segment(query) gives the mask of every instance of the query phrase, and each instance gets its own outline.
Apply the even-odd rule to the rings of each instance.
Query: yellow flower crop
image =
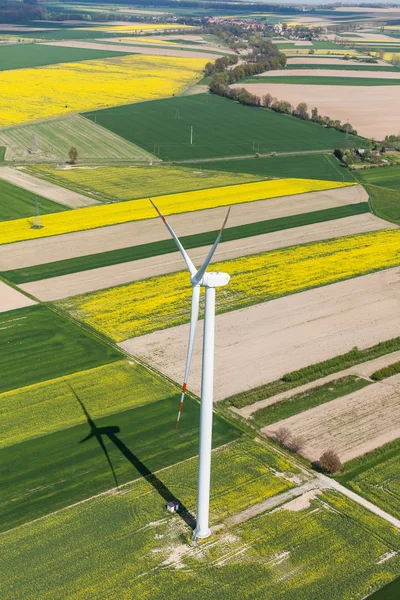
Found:
[[[226,312],[288,294],[364,274],[368,272],[400,265],[400,229],[389,229],[376,232],[366,233],[272,251],[215,264],[212,268],[228,272],[232,278],[228,286],[218,292],[217,308],[219,312]],[[190,306],[191,288],[187,271],[156,277],[115,288],[61,301],[60,306],[117,341],[149,333],[155,330],[174,326],[188,321],[190,317]]]
[[[396,59],[400,57],[400,52],[395,53],[391,52],[385,52],[383,56],[383,60],[387,61],[391,61]],[[378,57],[379,53],[377,52],[371,52],[372,55],[376,57]],[[400,46],[399,49],[400,51]]]
[[[131,55],[114,58],[53,65],[37,68],[4,71],[0,73],[0,127],[8,126],[71,113],[170,96],[179,92],[198,78],[207,61],[202,58],[189,58],[157,56]]]
[[[139,23],[135,24],[134,23],[127,25],[104,25],[92,27],[79,28],[80,31],[84,30],[97,31],[106,31],[127,32],[131,31],[135,32],[140,31],[146,31],[179,30],[189,30],[195,28],[192,26],[175,23]]]
[[[55,235],[144,219],[155,218],[155,211],[147,198],[116,204],[97,206],[65,212],[43,215],[41,219],[43,225],[43,229],[31,229],[32,219],[27,218],[0,223],[0,244]],[[250,202],[258,200],[322,190],[344,187],[353,184],[338,182],[303,179],[283,179],[220,187],[197,191],[166,195],[157,197],[157,204],[161,211],[166,215],[176,214],[204,209]]]

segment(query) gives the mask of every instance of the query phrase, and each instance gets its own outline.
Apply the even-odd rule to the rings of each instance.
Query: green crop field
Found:
[[[256,411],[251,416],[251,420],[260,428],[277,422],[335,399],[342,397],[372,384],[365,379],[351,375],[342,378],[308,390],[276,403]]]
[[[198,453],[199,417],[199,403],[187,398],[179,430],[175,429],[175,420],[180,398],[179,394],[129,410],[94,420],[78,393],[75,404],[82,402],[81,413],[87,412],[87,422],[34,439],[3,448],[1,464],[2,491],[0,503],[3,514],[2,523],[3,531],[133,480],[194,456]],[[216,448],[240,436],[240,432],[219,417],[215,415],[213,429],[213,443]]]
[[[347,77],[300,75],[296,76],[286,75],[280,76],[266,76],[250,77],[243,80],[243,83],[263,83],[288,84],[311,85],[342,86],[387,86],[400,85],[400,79],[395,79],[352,77],[351,76]]]
[[[0,221],[5,221],[17,219],[25,217],[33,217],[35,213],[35,198],[37,198],[41,214],[54,213],[69,210],[66,206],[62,205],[26,190],[4,180],[0,179]]]
[[[357,172],[357,179],[363,184],[368,184],[400,191],[400,165],[398,166],[394,166],[379,168],[374,168],[363,170]]]
[[[344,464],[342,470],[344,472],[336,477],[340,482],[378,506],[397,517],[400,518],[400,479],[399,475],[400,457],[400,438],[394,440]]]
[[[194,549],[183,542],[189,530],[178,516],[166,515],[163,498],[144,480],[126,486],[123,494],[102,496],[3,535],[1,544],[5,571],[8,576],[2,587],[4,596],[26,600],[34,597],[60,599],[74,596],[84,598],[130,599],[134,588],[135,598],[165,599],[226,600],[234,598],[276,600],[347,600],[364,597],[395,578],[399,571],[400,561],[395,550],[400,542],[400,534],[387,523],[335,492],[326,491],[300,511],[282,510],[267,512],[247,521],[223,529]],[[211,522],[216,523],[239,508],[231,500],[240,497],[242,509],[251,504],[252,478],[258,478],[258,494],[264,489],[268,495],[271,478],[262,480],[262,462],[239,460],[231,450],[234,445],[215,453],[211,505]],[[163,482],[188,509],[194,508],[196,461],[188,461],[158,473]],[[386,555],[393,555],[381,563]]]
[[[55,432],[55,431],[87,422],[76,395],[81,399],[91,416],[96,419],[166,398],[177,393],[177,387],[173,384],[137,363],[125,361],[117,361],[102,366],[6,392],[0,395],[0,417],[2,424],[2,436],[0,447],[7,446]]]
[[[20,284],[107,266],[160,255],[176,252],[176,245],[172,239],[90,255],[32,266],[1,273],[6,279],[16,284]],[[223,241],[235,240],[311,224],[329,221],[365,213],[369,211],[368,203],[357,203],[333,208],[248,224],[225,229]],[[203,246],[212,245],[218,233],[218,230],[179,238],[187,250]]]
[[[345,134],[316,124],[261,108],[248,107],[218,96],[206,94],[178,97],[128,105],[94,112],[86,113],[86,117],[109,129],[115,133],[157,155],[164,160],[195,159],[222,156],[254,155],[257,151],[263,153],[275,151],[280,152],[333,149],[345,145]],[[193,126],[193,145],[190,144],[190,130]],[[360,138],[354,138],[355,142],[361,142]]]
[[[2,341],[0,348],[0,391],[6,391],[75,372],[111,362],[121,358],[120,352],[88,334],[81,327],[58,315],[44,306],[37,305],[29,307],[0,313],[0,326]]]
[[[147,161],[154,157],[141,148],[114,134],[110,131],[78,115],[9,128],[0,131],[0,144],[7,147],[5,159],[11,161],[35,162],[42,161],[67,161],[70,146],[78,147],[78,161],[94,161],[98,160],[111,161],[116,160]],[[35,141],[36,150],[32,151],[33,140]]]
[[[23,38],[32,38],[36,40],[53,40],[57,41],[68,40],[84,40],[86,41],[91,40],[95,41],[97,38],[121,36],[121,32],[117,33],[103,31],[94,29],[93,31],[84,29],[66,28],[58,29],[42,31],[23,32]]]
[[[126,55],[128,52],[121,52],[98,50],[49,46],[38,44],[15,44],[0,46],[0,71],[41,66],[62,63],[73,62],[94,59],[100,59],[114,56]],[[40,38],[42,34],[57,32],[36,32]]]
[[[56,184],[93,197],[97,200],[107,202],[118,200],[129,200],[182,192],[191,191],[258,181],[265,177],[251,174],[223,172],[219,169],[214,171],[211,164],[208,169],[204,170],[194,167],[185,167],[172,165],[98,166],[82,169],[80,166],[63,170],[52,166],[34,165],[28,167],[28,172],[35,176],[41,177]]]
[[[351,171],[342,166],[333,154],[299,154],[301,155],[276,156],[255,158],[223,160],[210,162],[202,162],[194,163],[193,167],[205,170],[209,169],[218,170],[235,173],[248,173],[260,178],[265,177],[288,177],[338,181],[355,181],[354,177]]]
[[[370,197],[369,200],[372,211],[378,216],[388,221],[400,224],[400,191],[385,188],[372,185],[364,185]]]

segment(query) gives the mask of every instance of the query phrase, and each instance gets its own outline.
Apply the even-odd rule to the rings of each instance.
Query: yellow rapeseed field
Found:
[[[366,233],[272,251],[261,254],[239,258],[215,264],[212,268],[228,272],[232,278],[228,286],[218,291],[217,311],[226,312],[310,288],[361,275],[373,271],[400,265],[400,229],[389,229],[376,232]],[[189,321],[191,288],[187,271],[156,277],[115,288],[61,301],[60,305],[113,339],[119,341],[183,323]]]
[[[397,59],[400,58],[400,52],[396,53],[392,52],[385,52],[382,59],[389,62]],[[371,52],[372,55],[376,57],[377,57],[379,53],[377,52]],[[399,49],[400,51],[400,46]]]
[[[0,244],[10,243],[23,240],[33,239],[139,220],[155,218],[155,212],[147,197],[117,204],[109,204],[42,216],[41,220],[43,225],[43,229],[31,229],[32,219],[28,218],[0,223]],[[355,184],[344,182],[338,182],[304,179],[284,179],[226,186],[204,190],[157,196],[157,204],[165,215],[175,214],[236,204],[277,197],[349,186]]]
[[[185,29],[188,30],[195,28],[192,26],[175,23],[139,23],[135,24],[134,23],[127,25],[104,25],[92,27],[79,28],[79,30],[88,30],[113,31],[120,32],[139,31],[144,31],[181,30]]]
[[[35,68],[4,71],[0,73],[0,127],[8,126],[71,113],[170,96],[177,93],[199,78],[207,60],[202,58],[188,58],[160,56],[130,55],[115,58],[67,63]]]

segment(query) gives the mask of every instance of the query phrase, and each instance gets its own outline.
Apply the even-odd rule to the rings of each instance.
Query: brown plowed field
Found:
[[[35,302],[26,296],[19,292],[13,288],[0,281],[0,312],[3,312],[28,306],[35,304]]]
[[[245,86],[248,91],[259,96],[269,93],[280,100],[288,101],[295,106],[301,102],[305,102],[312,107],[317,107],[321,115],[327,115],[332,119],[338,119],[344,122],[348,120],[361,136],[373,137],[381,141],[385,136],[400,132],[400,86],[352,86],[280,84],[274,83],[247,83]],[[241,83],[231,87],[244,87]]]
[[[365,348],[400,335],[400,268],[394,268],[289,296],[244,309],[216,316],[215,399],[220,400],[229,396],[258,386],[281,377],[286,373],[336,356],[350,350],[354,347]],[[149,362],[176,381],[181,381],[184,370],[189,325],[183,325],[125,341],[120,344],[128,352]],[[195,345],[189,386],[196,394],[200,393],[202,323],[201,322]]]
[[[322,453],[329,448],[337,452],[343,463],[385,444],[399,437],[400,425],[400,374],[381,382],[374,384],[346,396],[324,404],[279,422],[261,430],[269,436],[280,427],[286,427],[292,434],[301,436],[306,442],[301,454],[312,461],[318,460]]]

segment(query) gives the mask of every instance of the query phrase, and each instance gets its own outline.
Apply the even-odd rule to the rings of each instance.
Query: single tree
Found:
[[[279,444],[284,445],[288,438],[290,438],[291,434],[289,429],[285,427],[281,427],[275,431],[274,434],[274,438]]]
[[[297,105],[297,106],[294,112],[295,116],[299,118],[304,120],[308,120],[309,118],[308,108],[306,103],[302,102]]]
[[[293,452],[298,453],[301,451],[305,444],[305,439],[301,436],[289,436],[289,437],[285,442],[285,446],[290,450]]]
[[[70,164],[75,164],[78,158],[78,153],[77,148],[73,146],[74,147],[71,147],[68,154],[69,156],[69,160]]]
[[[327,472],[332,474],[336,473],[340,471],[342,465],[339,457],[334,450],[326,450],[321,456],[319,460],[320,465],[323,470]]]

